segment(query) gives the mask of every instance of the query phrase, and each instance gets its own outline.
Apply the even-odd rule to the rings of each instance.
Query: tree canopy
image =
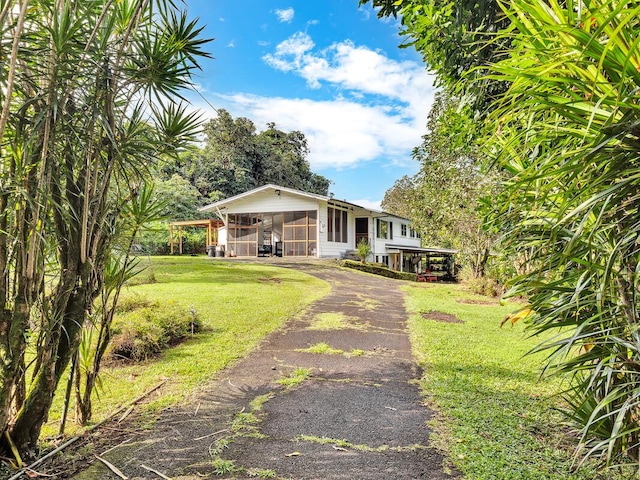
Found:
[[[414,149],[413,156],[421,165],[419,172],[412,177],[402,177],[386,192],[382,205],[385,210],[410,218],[429,245],[459,249],[458,261],[469,266],[475,276],[483,276],[495,238],[483,226],[482,199],[496,192],[497,176],[485,170],[478,160],[478,150],[473,142],[478,130],[466,111],[453,102],[450,96],[440,92],[429,115],[428,125],[430,132],[425,136],[422,144]]]
[[[299,131],[284,132],[276,128],[275,123],[269,123],[266,129],[258,133],[254,123],[249,119],[242,117],[234,119],[225,109],[219,109],[217,117],[207,122],[204,129],[205,135],[205,144],[203,148],[191,150],[163,167],[163,174],[168,178],[176,174],[185,179],[198,190],[204,200],[213,201],[235,195],[260,186],[271,183],[324,195],[328,194],[330,181],[324,177],[312,172],[307,158],[309,151],[305,136]]]
[[[493,101],[506,91],[509,83],[504,79],[491,79],[486,77],[490,65],[508,55],[511,37],[497,36],[498,31],[511,27],[507,16],[503,13],[498,0],[360,0],[360,4],[371,3],[374,8],[378,8],[378,17],[401,16],[401,34],[407,39],[403,47],[413,46],[421,55],[428,69],[436,73],[438,84],[452,94],[456,95],[459,101],[472,105],[474,115],[484,115],[490,108]]]

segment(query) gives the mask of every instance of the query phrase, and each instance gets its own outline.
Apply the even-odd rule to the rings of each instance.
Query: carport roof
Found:
[[[415,247],[403,245],[387,244],[386,247],[388,249],[393,249],[400,250],[404,252],[415,253],[426,253],[428,254],[453,255],[459,252],[456,250],[450,249],[422,247]]]

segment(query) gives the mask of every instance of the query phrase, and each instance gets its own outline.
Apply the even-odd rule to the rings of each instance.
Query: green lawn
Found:
[[[516,309],[516,305],[500,306],[496,300],[493,305],[462,303],[467,301],[486,302],[488,298],[471,295],[460,285],[436,284],[418,284],[406,287],[412,342],[415,354],[424,371],[421,385],[426,399],[441,415],[434,423],[436,444],[449,452],[457,468],[464,473],[466,479],[486,479],[517,480],[623,478],[608,472],[599,477],[588,467],[572,473],[573,440],[566,437],[568,429],[562,425],[563,416],[553,409],[562,403],[556,395],[562,387],[558,379],[539,380],[541,355],[523,356],[538,343],[535,339],[527,339],[522,324],[500,328],[500,323],[506,314]],[[420,313],[432,310],[455,315],[465,323],[448,323],[425,319]]]
[[[204,327],[203,332],[171,349],[167,350],[158,357],[140,364],[104,369],[102,375],[102,388],[98,391],[99,399],[94,400],[94,421],[98,421],[109,413],[134,399],[163,380],[168,379],[161,395],[148,406],[152,409],[162,408],[181,401],[231,362],[246,355],[269,333],[282,326],[286,320],[303,309],[313,301],[329,293],[330,288],[327,283],[300,272],[272,266],[215,260],[203,257],[151,257],[151,265],[137,277],[139,282],[154,276],[156,283],[141,284],[125,288],[122,295],[142,295],[151,299],[172,300],[195,309]],[[56,397],[56,403],[43,432],[44,437],[57,433],[64,386],[61,384]],[[68,422],[67,434],[77,428],[72,422]],[[148,265],[148,259],[143,259],[142,265]]]

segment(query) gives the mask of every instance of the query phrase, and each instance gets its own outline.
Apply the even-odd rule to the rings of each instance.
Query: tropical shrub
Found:
[[[357,255],[360,259],[362,263],[365,263],[367,259],[371,253],[371,246],[366,239],[362,238],[356,246],[357,251]]]
[[[365,263],[349,260],[341,261],[341,265],[345,267],[390,278],[408,280],[415,280],[416,276],[414,273],[398,272],[391,270],[385,264],[371,263]]]
[[[121,307],[113,328],[114,334],[111,350],[111,357],[117,359],[126,359],[138,361],[144,360],[159,353],[164,349],[179,342],[188,336],[200,331],[201,325],[198,317],[193,309],[188,309],[175,302],[167,301],[153,301],[140,297],[134,297]]]
[[[513,27],[511,57],[496,64],[494,78],[513,84],[488,125],[493,158],[511,175],[505,192],[498,202],[502,211],[497,224],[505,233],[507,246],[515,256],[529,259],[529,270],[513,281],[511,294],[525,295],[530,301],[529,329],[536,334],[556,333],[537,348],[548,353],[546,371],[569,375],[569,387],[566,395],[569,417],[579,429],[581,455],[598,458],[610,465],[633,464],[637,470],[640,457],[640,319],[637,308],[640,285],[640,7],[637,2],[602,0],[560,2],[555,0],[515,0],[504,5]]]
[[[128,253],[140,225],[150,219],[147,213],[150,173],[161,159],[174,156],[198,139],[198,116],[181,103],[185,90],[193,86],[192,76],[202,58],[210,57],[203,49],[207,41],[200,36],[202,29],[172,0],[3,0],[0,4],[0,58],[0,382],[0,454],[13,456],[20,465],[20,456],[34,452],[42,426],[46,422],[56,388],[76,356],[84,328],[98,307],[102,312],[99,339],[94,344],[100,350],[108,343],[112,307],[131,266]]]

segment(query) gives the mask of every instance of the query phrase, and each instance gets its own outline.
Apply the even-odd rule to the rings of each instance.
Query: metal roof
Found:
[[[290,194],[330,202],[340,203],[345,205],[354,207],[371,212],[381,216],[388,216],[410,221],[410,219],[400,216],[379,210],[365,207],[344,200],[340,200],[333,197],[315,194],[287,187],[284,187],[272,184],[268,184],[222,200],[221,200],[199,208],[198,211],[212,211],[223,208],[227,205],[237,201],[267,190],[286,192]]]
[[[387,244],[386,247],[388,249],[394,249],[401,250],[406,252],[421,253],[432,253],[446,255],[452,255],[458,253],[458,250],[438,248],[420,247],[414,247],[403,245]]]

